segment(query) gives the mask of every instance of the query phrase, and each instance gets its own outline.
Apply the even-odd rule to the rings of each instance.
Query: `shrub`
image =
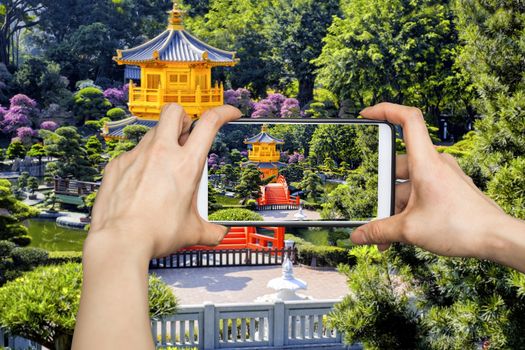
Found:
[[[218,221],[263,221],[263,217],[259,214],[250,210],[246,209],[238,208],[233,208],[229,209],[225,209],[219,210],[209,215],[209,220]]]
[[[21,247],[23,247],[28,246],[31,242],[32,239],[31,236],[27,235],[23,235],[21,236],[17,236],[10,239],[10,241]]]
[[[51,349],[70,349],[79,303],[80,292],[82,283],[82,265],[75,263],[68,263],[57,266],[43,266],[25,274],[21,277],[4,285],[0,290],[0,323],[9,333],[18,335],[37,342]],[[175,297],[169,288],[157,276],[150,276],[149,285],[149,295],[150,315],[161,316],[175,313],[177,303]],[[58,342],[63,347],[57,347]]]
[[[81,263],[82,261],[82,252],[72,251],[51,251],[53,252],[49,252],[49,256],[47,260],[47,264],[51,265],[55,265],[67,263],[72,262]]]
[[[119,120],[124,119],[127,115],[125,111],[121,108],[116,107],[109,110],[106,115],[112,120]]]
[[[48,251],[38,248],[28,247],[24,248],[20,247],[15,247],[11,252],[11,257],[13,261],[14,265],[16,269],[21,270],[27,271],[37,266],[42,265],[48,260]]]
[[[0,240],[0,258],[9,256],[14,248],[16,247],[16,244],[12,242],[4,240]]]
[[[355,263],[355,259],[349,255],[349,251],[347,249],[333,246],[319,246],[311,244],[307,244],[298,246],[298,261],[303,264],[319,267],[336,267],[340,264],[347,264],[352,265]]]
[[[348,240],[349,238],[349,233],[344,231],[336,231],[330,230],[328,233],[328,240],[330,243],[330,244],[335,246],[339,240]]]

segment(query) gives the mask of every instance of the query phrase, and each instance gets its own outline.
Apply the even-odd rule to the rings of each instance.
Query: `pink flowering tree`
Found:
[[[23,94],[17,94],[10,99],[10,108],[8,109],[3,108],[0,112],[1,119],[0,126],[4,133],[13,134],[17,131],[18,128],[25,127],[29,127],[31,124],[31,117],[37,116],[37,102]]]
[[[282,103],[280,111],[281,117],[286,118],[297,118],[301,117],[301,111],[300,107],[299,102],[297,99],[293,98],[286,98]]]
[[[225,104],[229,104],[238,108],[242,111],[244,115],[250,115],[254,108],[255,103],[251,100],[251,92],[247,89],[243,88],[239,88],[235,90],[231,89],[224,91],[224,98]]]
[[[32,140],[32,138],[35,134],[35,131],[30,127],[25,126],[23,127],[19,127],[16,131],[17,138],[24,144],[26,145],[30,145]]]
[[[52,121],[45,121],[40,124],[40,128],[46,130],[53,131],[57,129],[58,128],[58,124],[56,122]]]
[[[289,164],[298,163],[304,161],[304,155],[295,151],[294,152],[294,153],[288,157],[288,162]]]
[[[103,94],[106,99],[108,99],[113,106],[126,106],[127,102],[128,102],[129,84],[125,84],[120,88],[109,88],[104,91]]]

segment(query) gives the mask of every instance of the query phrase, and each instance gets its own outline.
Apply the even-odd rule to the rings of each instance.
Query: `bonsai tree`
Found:
[[[148,132],[150,128],[146,126],[142,125],[129,125],[125,127],[124,126],[123,132],[125,137],[136,144],[141,140],[144,135]]]
[[[12,160],[18,158],[24,158],[27,152],[26,148],[22,142],[17,138],[15,138],[9,145],[6,151],[6,155],[8,159]]]
[[[57,350],[70,350],[78,310],[82,279],[82,265],[77,263],[67,263],[62,265],[52,266],[43,266],[25,274],[16,280],[6,283],[0,290],[0,325],[10,333],[32,340],[50,349]],[[151,275],[149,279],[149,299],[150,317],[155,318],[176,313],[177,301],[170,288],[157,276]]]
[[[31,148],[27,153],[28,156],[35,158],[37,158],[39,162],[39,166],[43,165],[42,164],[42,159],[46,154],[43,144],[39,143],[34,143]]]
[[[56,212],[55,206],[56,204],[56,194],[53,192],[55,191],[47,191],[45,195],[45,199],[44,203],[47,207],[47,211],[50,212]]]
[[[250,164],[242,169],[242,171],[239,184],[235,188],[236,193],[238,198],[241,199],[241,203],[244,204],[250,199],[256,199],[260,196],[261,192],[260,187],[270,181],[261,179],[261,174],[255,165]]]
[[[19,176],[17,180],[17,184],[18,190],[22,190],[21,191],[25,190],[28,186],[29,173],[27,172],[22,172],[20,176]]]
[[[24,237],[28,237],[28,229],[22,222],[27,219],[38,214],[38,210],[23,203],[16,199],[12,191],[11,183],[7,180],[0,179],[0,240],[9,240],[20,245],[29,245],[30,240],[24,239]]]
[[[34,197],[34,193],[38,188],[39,187],[37,178],[32,176],[28,178],[27,183],[27,188],[29,189],[31,196],[29,197]]]

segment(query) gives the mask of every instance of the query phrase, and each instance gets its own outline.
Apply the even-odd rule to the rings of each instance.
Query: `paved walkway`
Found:
[[[274,291],[266,287],[267,282],[272,279],[281,276],[281,266],[274,266],[199,268],[162,269],[152,270],[171,286],[181,305],[196,304],[201,304],[206,301],[217,303],[246,303],[252,302],[258,297],[268,294],[274,293]],[[341,298],[348,293],[345,276],[335,271],[323,271],[313,270],[302,267],[294,267],[294,276],[308,283],[308,289],[304,291],[299,291],[299,294],[310,296],[317,300]]]
[[[264,217],[264,221],[295,221],[299,220],[293,216],[298,213],[298,210],[261,210],[256,212]],[[320,213],[312,210],[303,209],[302,213],[306,216],[304,220],[320,220],[321,218]]]

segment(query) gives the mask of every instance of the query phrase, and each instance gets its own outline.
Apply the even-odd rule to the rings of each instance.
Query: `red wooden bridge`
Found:
[[[261,195],[258,199],[257,203],[260,210],[269,209],[298,209],[300,202],[300,198],[297,196],[291,196],[285,177],[281,175],[279,175],[276,182],[268,184],[265,186],[261,186]]]

